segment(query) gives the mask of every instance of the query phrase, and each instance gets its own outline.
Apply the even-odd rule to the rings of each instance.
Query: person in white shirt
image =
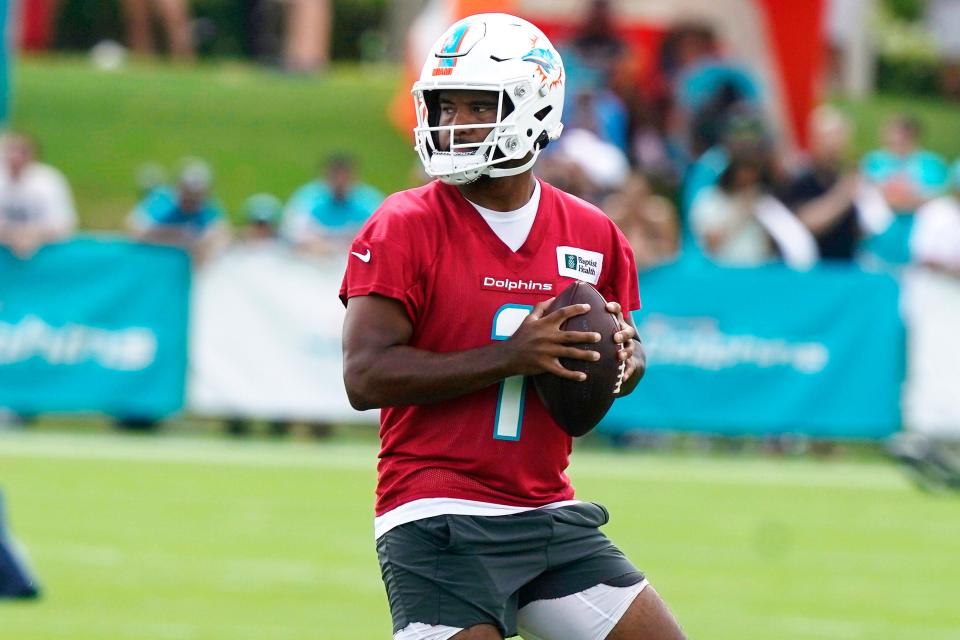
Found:
[[[690,222],[695,239],[704,253],[718,263],[727,266],[747,267],[760,265],[780,259],[787,265],[796,269],[809,269],[819,258],[819,253],[813,236],[781,202],[771,194],[772,174],[771,161],[761,146],[755,149],[745,150],[732,156],[717,185],[702,190],[693,202],[690,213]]]
[[[951,174],[952,190],[947,194],[930,201],[918,209],[910,241],[912,258],[916,262],[934,270],[960,278],[960,160],[953,167]]]
[[[910,237],[910,256],[914,266],[903,277],[901,298],[907,329],[907,359],[908,373],[904,390],[903,409],[905,429],[890,441],[889,448],[894,456],[914,470],[912,477],[926,488],[946,488],[960,491],[960,405],[956,392],[960,379],[956,359],[957,327],[960,322],[960,160],[951,171],[949,193],[924,204],[917,210]]]
[[[50,166],[37,161],[37,146],[31,138],[23,134],[9,133],[2,139],[0,157],[0,246],[6,247],[16,255],[24,259],[29,258],[43,245],[63,240],[74,231],[78,219],[68,182],[61,172]]]

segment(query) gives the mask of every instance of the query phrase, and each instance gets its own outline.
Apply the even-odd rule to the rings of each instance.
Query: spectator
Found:
[[[63,240],[72,233],[76,226],[77,217],[69,185],[65,177],[55,168],[37,161],[37,147],[34,141],[26,135],[11,133],[2,139],[2,168],[0,172],[0,246],[6,246],[16,255],[25,259],[30,257],[43,245]]]
[[[194,49],[190,10],[186,0],[122,0],[129,47],[134,53],[142,55],[154,55],[156,51],[153,26],[150,18],[155,15],[159,20],[166,35],[168,49],[172,57],[184,60],[194,59]]]
[[[700,155],[690,166],[684,178],[680,201],[681,215],[686,218],[695,199],[702,190],[716,184],[728,164],[730,155],[738,153],[749,154],[754,150],[767,155],[772,144],[765,122],[760,114],[746,103],[734,106],[728,113],[722,127],[721,142]]]
[[[759,84],[747,68],[722,56],[712,28],[706,25],[692,23],[679,25],[668,41],[669,47],[664,65],[666,74],[672,78],[672,95],[675,113],[671,119],[673,130],[672,137],[688,148],[691,159],[695,159],[708,149],[719,143],[724,125],[736,105],[745,104],[758,109],[761,98]]]
[[[129,215],[128,224],[135,238],[143,241],[176,245],[187,249],[197,260],[203,260],[224,245],[229,235],[221,206],[210,194],[212,183],[212,174],[207,164],[197,159],[184,160],[179,176],[176,189],[156,188],[147,195]]]
[[[576,92],[569,105],[569,113],[564,116],[565,126],[569,129],[582,129],[592,133],[604,142],[613,145],[624,154],[628,153],[629,143],[629,115],[620,98],[607,88],[597,87],[593,88],[582,88]]]
[[[921,205],[941,193],[946,185],[949,170],[942,158],[934,153],[920,148],[919,143],[921,128],[919,121],[911,115],[899,115],[890,120],[885,126],[882,134],[885,144],[884,148],[870,152],[862,160],[861,169],[865,179],[879,187],[891,208],[898,214],[911,214]]]
[[[739,149],[731,155],[728,165],[720,177],[718,185],[706,188],[697,197],[693,204],[690,215],[692,231],[703,252],[719,263],[734,266],[755,266],[781,258],[790,266],[796,268],[808,268],[817,260],[816,243],[809,232],[771,192],[772,182],[772,164],[768,153],[762,146],[754,149]]]
[[[265,193],[259,193],[249,197],[243,205],[243,209],[246,225],[243,231],[243,239],[249,242],[274,241],[279,239],[279,224],[282,217],[283,204],[280,200],[271,194]]]
[[[544,154],[538,161],[535,170],[537,176],[551,184],[583,200],[593,203],[599,202],[602,198],[599,190],[587,174],[579,162],[564,154],[551,149],[551,153]]]
[[[675,210],[670,201],[651,192],[648,182],[641,174],[635,173],[628,178],[623,187],[605,200],[602,207],[609,217],[617,223],[633,249],[638,270],[644,270],[669,261],[676,257],[679,247],[679,229]]]
[[[583,128],[591,131],[605,141],[613,144],[626,154],[629,147],[629,113],[621,98],[612,90],[611,85],[618,66],[624,61],[627,50],[626,44],[617,34],[610,0],[592,0],[577,31],[562,51],[569,98],[565,106],[563,119],[567,128]]]
[[[326,164],[326,180],[318,179],[306,184],[295,192],[287,204],[282,225],[282,235],[297,248],[314,253],[322,254],[338,250],[348,244],[362,225],[377,208],[383,199],[382,194],[374,188],[357,180],[354,158],[344,155],[330,157]]]
[[[908,375],[903,404],[907,429],[891,440],[890,451],[913,469],[925,488],[936,488],[940,485],[960,492],[960,465],[958,431],[957,376],[956,335],[960,314],[960,184],[960,160],[951,169],[949,192],[923,205],[917,210],[909,244],[912,261],[925,269],[912,270],[903,281],[903,307],[908,328]]]
[[[936,154],[919,147],[921,128],[917,119],[908,115],[899,115],[890,120],[883,129],[884,147],[867,154],[861,161],[861,171],[866,184],[878,192],[869,206],[861,204],[862,211],[870,213],[872,233],[865,238],[862,249],[863,258],[874,268],[897,271],[911,262],[910,239],[915,218],[914,213],[920,206],[940,194],[947,184],[948,165]]]
[[[914,261],[928,268],[960,278],[960,159],[953,166],[951,173],[951,188],[949,193],[922,205],[916,214],[916,221],[910,241],[911,254]]]
[[[594,204],[599,204],[607,195],[620,188],[629,175],[629,165],[626,155],[616,146],[606,141],[588,129],[575,128],[567,131],[548,156],[551,162],[559,162],[561,166],[578,172],[571,181],[579,184],[576,195]],[[538,170],[538,175],[545,175],[543,170]],[[550,174],[550,166],[545,168]]]
[[[853,260],[862,234],[856,202],[860,179],[856,172],[844,168],[849,156],[852,128],[850,121],[839,111],[829,106],[821,106],[811,116],[810,166],[790,181],[784,190],[783,200],[815,237],[820,255],[822,259]]]
[[[617,67],[623,60],[627,51],[626,43],[617,34],[611,0],[592,0],[588,5],[575,34],[561,50],[565,69],[568,75],[568,83],[576,86],[609,87]]]

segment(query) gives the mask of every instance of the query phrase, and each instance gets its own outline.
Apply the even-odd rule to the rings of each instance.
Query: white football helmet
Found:
[[[414,130],[417,150],[427,174],[449,184],[467,184],[485,175],[495,178],[519,174],[529,169],[548,142],[559,138],[562,128],[561,118],[564,100],[565,73],[559,53],[539,29],[527,21],[510,15],[490,13],[470,16],[454,24],[434,45],[412,90],[418,122]],[[446,89],[496,92],[499,96],[497,119],[491,124],[439,126],[440,115],[438,93]],[[482,142],[456,142],[455,130],[493,128]],[[505,163],[524,158],[530,153],[530,158],[518,167],[495,168]],[[449,148],[440,149],[439,136],[441,131],[448,131]]]

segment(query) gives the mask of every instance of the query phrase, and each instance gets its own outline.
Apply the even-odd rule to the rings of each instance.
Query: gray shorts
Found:
[[[621,587],[639,583],[644,577],[598,528],[610,520],[605,507],[594,503],[582,503],[554,509],[543,509],[502,516],[443,515],[410,522],[392,529],[377,540],[377,551],[391,611],[394,633],[415,622],[464,628],[483,623],[496,625],[505,638],[517,634],[517,610],[533,600],[558,598],[580,592],[601,583]]]

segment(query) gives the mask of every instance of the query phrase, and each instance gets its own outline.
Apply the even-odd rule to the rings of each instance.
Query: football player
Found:
[[[622,325],[613,340],[624,344],[625,376],[620,395],[630,393],[644,372],[645,361],[628,311],[640,308],[636,270],[631,249],[618,229],[600,210],[533,177],[532,168],[542,150],[561,134],[565,76],[560,55],[540,30],[524,20],[504,14],[480,14],[455,23],[434,46],[412,91],[417,112],[416,147],[426,172],[439,180],[389,197],[353,241],[340,295],[347,308],[344,330],[344,377],[350,401],[357,409],[382,408],[375,527],[376,546],[392,615],[394,640],[494,640],[521,634],[529,640],[676,640],[684,635],[644,575],[598,530],[609,518],[604,506],[577,500],[565,471],[572,443],[524,381],[526,376],[546,372],[581,382],[585,375],[562,367],[559,358],[592,360],[600,356],[573,345],[599,341],[599,333],[560,331],[561,322],[586,310],[577,304],[544,314],[553,296],[576,279],[591,283],[603,294]]]

